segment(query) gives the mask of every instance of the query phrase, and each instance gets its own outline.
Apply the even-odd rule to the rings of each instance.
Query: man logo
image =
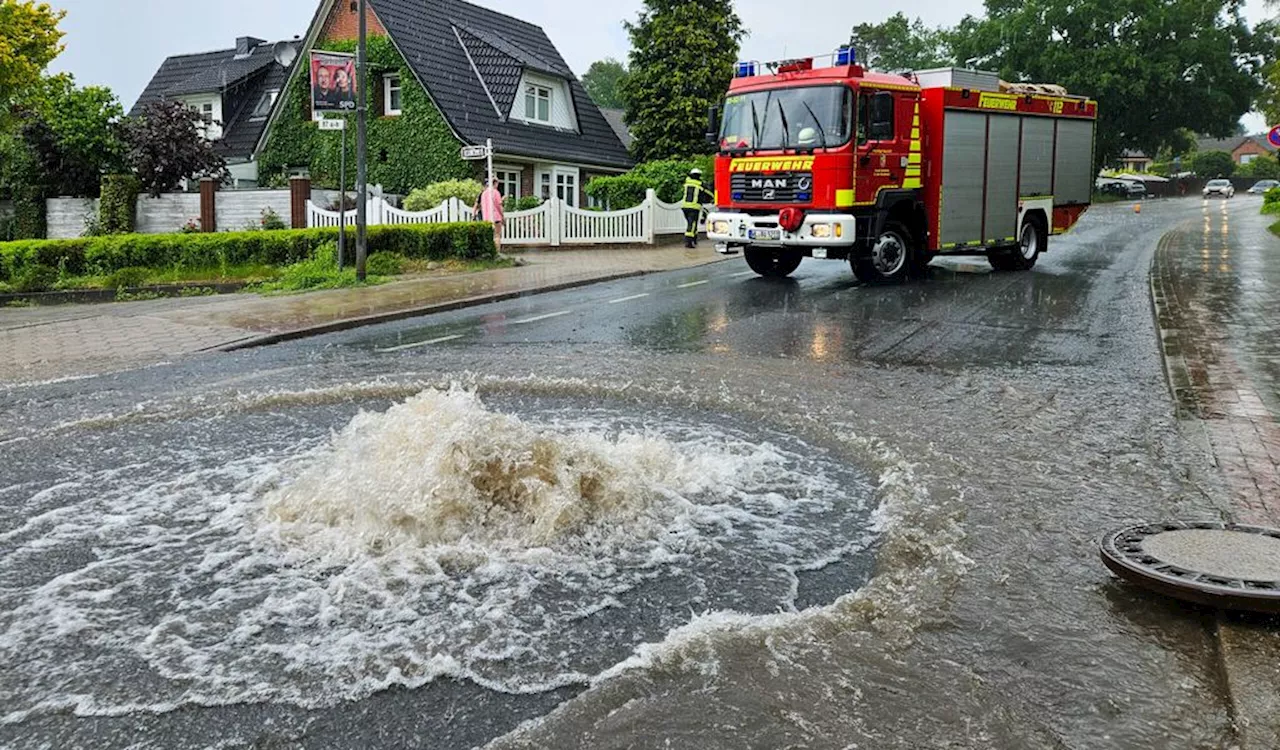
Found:
[[[773,189],[764,189],[762,193],[762,199],[767,201],[776,199],[776,191]]]
[[[788,187],[788,180],[785,178],[753,178],[750,183],[750,187],[754,189],[769,189],[784,188]]]

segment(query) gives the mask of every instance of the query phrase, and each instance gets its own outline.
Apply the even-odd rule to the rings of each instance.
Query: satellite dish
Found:
[[[277,42],[274,46],[274,58],[278,64],[288,69],[296,59],[298,55],[298,51],[294,44],[287,42]]]

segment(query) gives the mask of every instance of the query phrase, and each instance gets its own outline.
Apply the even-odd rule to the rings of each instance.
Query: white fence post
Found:
[[[547,202],[548,208],[547,221],[549,229],[549,242],[552,247],[560,247],[563,230],[564,213],[561,209],[561,201],[556,197],[552,197]]]
[[[656,243],[656,228],[657,198],[655,190],[651,188],[646,190],[646,196],[644,204],[645,209],[644,214],[644,234],[646,238],[646,243],[651,245]]]

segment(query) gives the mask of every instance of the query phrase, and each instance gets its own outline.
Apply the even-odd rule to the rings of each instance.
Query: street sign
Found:
[[[1280,149],[1280,124],[1271,129],[1268,135],[1268,140],[1270,144]]]
[[[341,131],[346,129],[346,119],[334,119],[326,118],[319,120],[319,129],[323,131]]]
[[[489,158],[490,152],[486,146],[468,146],[461,149],[460,155],[463,160],[483,160]]]

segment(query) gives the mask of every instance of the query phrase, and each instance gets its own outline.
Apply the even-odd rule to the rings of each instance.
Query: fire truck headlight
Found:
[[[728,221],[722,220],[713,221],[712,224],[711,230],[713,234],[721,235],[725,235],[729,234],[730,225]]]
[[[818,239],[822,239],[831,238],[833,230],[831,224],[815,224],[810,227],[811,236]]]

